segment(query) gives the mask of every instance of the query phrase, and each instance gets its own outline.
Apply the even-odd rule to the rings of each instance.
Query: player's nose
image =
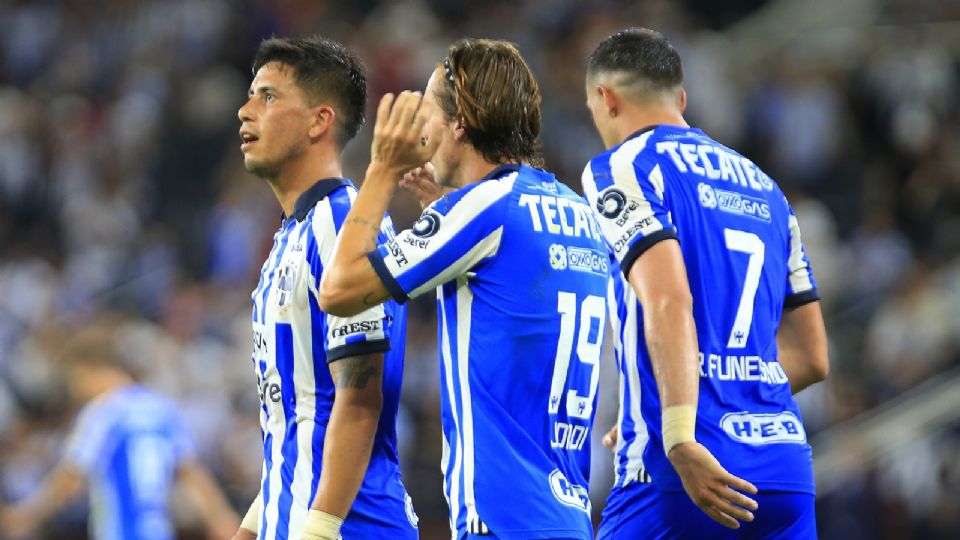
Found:
[[[237,112],[238,119],[242,122],[245,122],[253,120],[253,115],[252,106],[251,108],[249,99],[245,104],[240,107]]]

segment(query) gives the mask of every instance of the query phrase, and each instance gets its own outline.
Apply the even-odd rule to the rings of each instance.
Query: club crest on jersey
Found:
[[[552,268],[556,270],[563,270],[567,268],[567,257],[566,248],[560,244],[552,244],[549,248],[549,261]]]
[[[605,217],[612,220],[620,214],[626,203],[626,197],[624,193],[617,189],[610,189],[598,198],[596,205],[598,211]]]
[[[423,214],[413,226],[412,229],[412,234],[421,238],[428,238],[434,236],[438,231],[440,227],[440,218],[434,213],[427,212]]]
[[[289,305],[293,296],[294,285],[296,280],[296,271],[293,263],[287,263],[279,269],[277,285],[277,304],[279,308],[283,308]]]

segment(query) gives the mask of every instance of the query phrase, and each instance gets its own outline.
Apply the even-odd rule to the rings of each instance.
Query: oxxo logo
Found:
[[[566,248],[560,244],[552,244],[549,248],[549,261],[552,268],[558,270],[562,270],[566,269],[568,265]]]
[[[588,492],[583,486],[572,484],[567,480],[561,471],[555,469],[549,476],[549,481],[550,487],[557,500],[563,504],[579,509],[590,515],[591,511],[591,504]]]

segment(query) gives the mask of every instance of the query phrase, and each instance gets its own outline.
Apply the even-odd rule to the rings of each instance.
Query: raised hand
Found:
[[[757,494],[757,488],[750,483],[727,472],[710,452],[698,442],[690,441],[673,447],[669,452],[668,457],[681,479],[684,489],[693,502],[710,517],[728,528],[737,529],[740,525],[739,521],[753,521],[754,517],[753,513],[758,507],[757,502],[742,493]]]
[[[401,180],[399,184],[400,187],[411,194],[420,202],[421,208],[425,208],[444,195],[445,191],[436,181],[434,175],[434,168],[431,162],[426,162],[423,167],[418,167],[406,173]]]
[[[382,97],[378,108],[371,151],[371,165],[376,165],[393,170],[407,171],[423,166],[435,152],[439,141],[434,138],[423,138],[424,126],[433,113],[433,106],[428,100],[424,100],[420,92],[403,91],[396,98],[390,92]]]

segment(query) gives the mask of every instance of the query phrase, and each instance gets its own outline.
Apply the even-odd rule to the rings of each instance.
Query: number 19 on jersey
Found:
[[[557,309],[560,314],[560,331],[547,412],[555,418],[553,438],[551,443],[554,448],[580,450],[586,441],[593,412],[593,405],[599,381],[599,363],[606,312],[604,299],[591,294],[579,302],[576,294],[562,291],[558,293]],[[577,343],[575,354],[573,348],[575,333]],[[562,414],[561,404],[566,404]],[[571,366],[574,357],[578,361]],[[570,420],[583,421],[575,423]]]

